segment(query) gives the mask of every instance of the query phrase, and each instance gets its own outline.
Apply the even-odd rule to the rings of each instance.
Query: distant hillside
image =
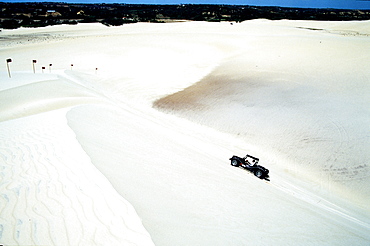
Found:
[[[293,8],[271,7],[246,6],[236,5],[195,5],[191,4],[171,5],[154,5],[132,4],[78,4],[56,3],[45,2],[43,3],[0,3],[0,28],[13,29],[20,27],[36,27],[61,24],[71,24],[95,22],[100,22],[106,25],[121,25],[129,23],[144,22],[169,22],[179,20],[206,21],[221,21],[240,22],[246,20],[262,18],[274,20],[284,19],[303,20],[335,20],[339,21],[356,20],[370,20],[370,10],[348,10],[326,9]]]

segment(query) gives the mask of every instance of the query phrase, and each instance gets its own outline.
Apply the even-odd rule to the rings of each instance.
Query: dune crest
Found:
[[[158,24],[144,23],[110,28],[100,25],[59,26],[35,29],[3,30],[0,42],[0,56],[13,58],[10,67],[13,78],[8,78],[5,65],[0,68],[0,244],[69,245],[260,245],[367,245],[370,241],[369,196],[367,150],[369,146],[369,71],[368,36],[362,35],[344,35],[337,30],[353,31],[365,35],[369,22],[327,22],[254,20],[236,24],[196,22]],[[262,165],[270,169],[270,181],[260,180],[252,174],[231,166],[228,159],[234,154],[242,156],[248,153],[259,157]],[[35,35],[39,38],[50,37],[39,43],[34,40]],[[37,60],[34,74],[31,67],[33,59]]]

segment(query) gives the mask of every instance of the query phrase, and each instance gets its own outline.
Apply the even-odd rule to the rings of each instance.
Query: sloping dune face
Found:
[[[156,101],[155,107],[189,118],[197,122],[232,134],[262,149],[265,155],[275,154],[275,164],[297,178],[307,178],[313,181],[314,185],[337,193],[367,210],[370,198],[368,151],[370,146],[370,106],[370,72],[368,68],[370,64],[370,36],[365,27],[369,27],[369,22],[353,24],[343,23],[287,22],[278,22],[274,24],[260,25],[261,30],[255,30],[247,24],[243,27],[252,32],[247,47],[234,56],[224,60],[214,71],[202,80],[190,87]],[[255,40],[255,34],[260,37]]]
[[[77,140],[74,131],[67,125],[66,112],[72,107],[85,104],[98,104],[104,102],[104,98],[100,98],[94,93],[56,74],[46,75],[22,74],[15,74],[16,80],[3,80],[2,89],[0,93],[1,104],[0,109],[0,216],[0,243],[7,245],[106,245],[154,245],[132,205],[119,195],[108,180],[92,165],[90,157],[86,154]]]
[[[369,22],[312,22],[255,20],[237,24],[194,22],[160,24],[144,23],[109,28],[99,24],[90,24],[1,31],[0,58],[12,58],[12,63],[0,65],[0,244],[9,245],[196,245],[366,245],[370,243],[369,193],[367,151],[369,147]],[[259,157],[262,165],[270,169],[270,181],[257,179],[253,174],[231,166],[228,159],[233,155],[243,156],[247,153]],[[11,69],[9,79],[6,65]]]

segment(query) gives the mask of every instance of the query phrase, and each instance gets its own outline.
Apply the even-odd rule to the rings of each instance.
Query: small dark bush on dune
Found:
[[[16,29],[20,27],[21,26],[19,22],[15,20],[9,19],[11,20],[4,20],[1,22],[0,23],[0,28],[7,29]]]
[[[125,19],[113,17],[112,18],[108,18],[104,19],[101,23],[107,26],[119,26],[125,24],[136,23],[137,21],[130,19]]]

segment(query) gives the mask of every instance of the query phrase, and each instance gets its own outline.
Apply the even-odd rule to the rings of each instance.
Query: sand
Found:
[[[95,24],[66,25],[33,29],[3,30],[0,34],[0,54],[5,64],[0,68],[0,243],[7,245],[316,245],[366,245],[370,243],[370,221],[369,210],[370,196],[368,152],[370,145],[369,69],[370,63],[370,22],[337,22],[252,20],[237,24],[223,23],[189,22],[159,24],[147,23],[111,27]],[[241,156],[248,153],[260,157],[260,164],[270,169],[270,181],[262,180],[243,170],[230,166],[228,158],[235,154]],[[9,79],[5,61],[12,57]],[[32,62],[35,58],[36,73],[32,69]]]

